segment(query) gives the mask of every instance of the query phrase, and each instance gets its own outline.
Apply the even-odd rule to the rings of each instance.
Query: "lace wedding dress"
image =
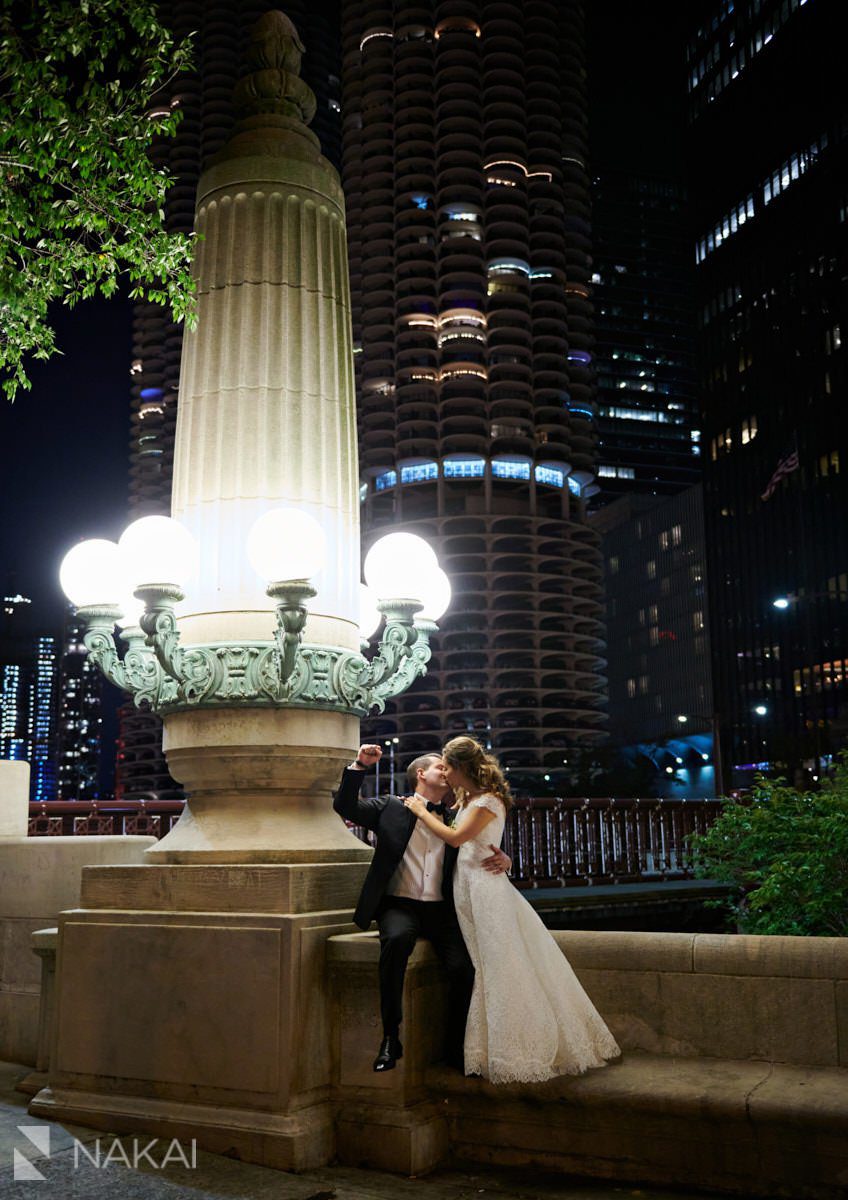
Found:
[[[464,1043],[465,1070],[497,1083],[541,1081],[562,1075],[583,1073],[620,1054],[618,1046],[580,984],[568,962],[532,907],[503,874],[493,875],[478,864],[491,853],[489,844],[499,845],[505,822],[505,806],[494,796],[485,795],[470,802],[454,822],[459,826],[474,807],[485,807],[496,815],[481,832],[460,847],[454,874],[453,893],[460,927],[475,969],[475,979]]]

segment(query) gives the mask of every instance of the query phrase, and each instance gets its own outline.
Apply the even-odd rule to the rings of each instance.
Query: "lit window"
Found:
[[[530,464],[522,462],[494,461],[492,464],[492,476],[499,478],[513,480],[530,480]]]
[[[401,469],[401,484],[415,483],[437,479],[438,477],[438,464],[435,462],[429,462],[403,467]]]
[[[480,458],[460,460],[448,460],[443,463],[443,474],[445,478],[478,478],[483,477],[485,468],[485,460]]]
[[[506,274],[510,275],[518,273],[526,276],[530,276],[530,266],[526,261],[513,258],[502,258],[500,259],[492,260],[488,263],[487,272],[489,276]]]
[[[536,466],[534,472],[536,482],[560,488],[564,486],[565,478],[565,474],[563,470],[544,466]]]
[[[391,470],[376,477],[375,482],[375,487],[377,491],[381,491],[396,485],[397,481],[397,471]]]

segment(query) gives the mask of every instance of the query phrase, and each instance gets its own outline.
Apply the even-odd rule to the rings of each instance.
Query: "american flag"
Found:
[[[779,458],[775,469],[761,497],[762,501],[767,501],[773,494],[781,480],[799,468],[799,459],[797,443],[793,444],[786,448]]]

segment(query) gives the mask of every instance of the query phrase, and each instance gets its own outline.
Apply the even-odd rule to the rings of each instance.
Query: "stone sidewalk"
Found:
[[[425,1177],[408,1179],[372,1171],[330,1167],[295,1175],[247,1164],[229,1158],[197,1151],[195,1167],[180,1165],[177,1151],[165,1167],[160,1165],[169,1145],[163,1138],[149,1151],[152,1161],[135,1168],[124,1165],[111,1135],[27,1116],[27,1097],[13,1089],[16,1081],[28,1073],[28,1068],[0,1063],[0,1200],[250,1200],[629,1200],[717,1200],[714,1193],[685,1193],[622,1185],[614,1186],[563,1178],[529,1168],[509,1169],[478,1167],[439,1170]],[[129,1135],[119,1140],[128,1159],[132,1160],[134,1139]],[[89,1159],[97,1157],[98,1141],[102,1165],[108,1155],[110,1164],[96,1167]],[[88,1155],[74,1148],[75,1139],[85,1147]],[[151,1139],[138,1138],[139,1148],[148,1145]],[[19,1131],[19,1125],[29,1128],[29,1137]],[[184,1146],[184,1156],[190,1159],[190,1147]],[[18,1179],[13,1165],[17,1157]]]

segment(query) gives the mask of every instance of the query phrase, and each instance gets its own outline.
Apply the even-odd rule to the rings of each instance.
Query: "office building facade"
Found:
[[[704,418],[705,502],[716,703],[737,782],[749,781],[756,767],[781,770],[804,764],[815,775],[848,737],[848,504],[845,341],[848,262],[848,177],[842,25],[843,7],[837,0],[752,0],[701,5],[687,53],[692,124],[690,189],[694,212]]]
[[[695,308],[693,300],[694,269],[683,188],[674,180],[603,169],[595,173],[592,190],[593,262],[592,280],[595,304],[599,459],[595,508],[626,494],[673,495],[698,483],[701,476],[701,436],[697,397]]]
[[[468,731],[493,747],[521,787],[537,791],[563,782],[569,750],[601,740],[605,721],[601,555],[584,509],[595,485],[597,447],[582,9],[580,3],[389,2],[385,0],[351,0],[343,6],[343,181],[346,193],[358,396],[364,541],[399,526],[431,540],[455,588],[428,674],[371,726],[373,737],[395,738],[402,761],[441,745],[445,735]]]
[[[688,795],[715,795],[713,706],[706,586],[706,561],[702,486],[696,485],[670,498],[634,493],[611,502],[595,518],[603,533],[607,606],[610,743],[627,759],[639,755],[654,762],[657,781],[665,795],[676,790]]]

